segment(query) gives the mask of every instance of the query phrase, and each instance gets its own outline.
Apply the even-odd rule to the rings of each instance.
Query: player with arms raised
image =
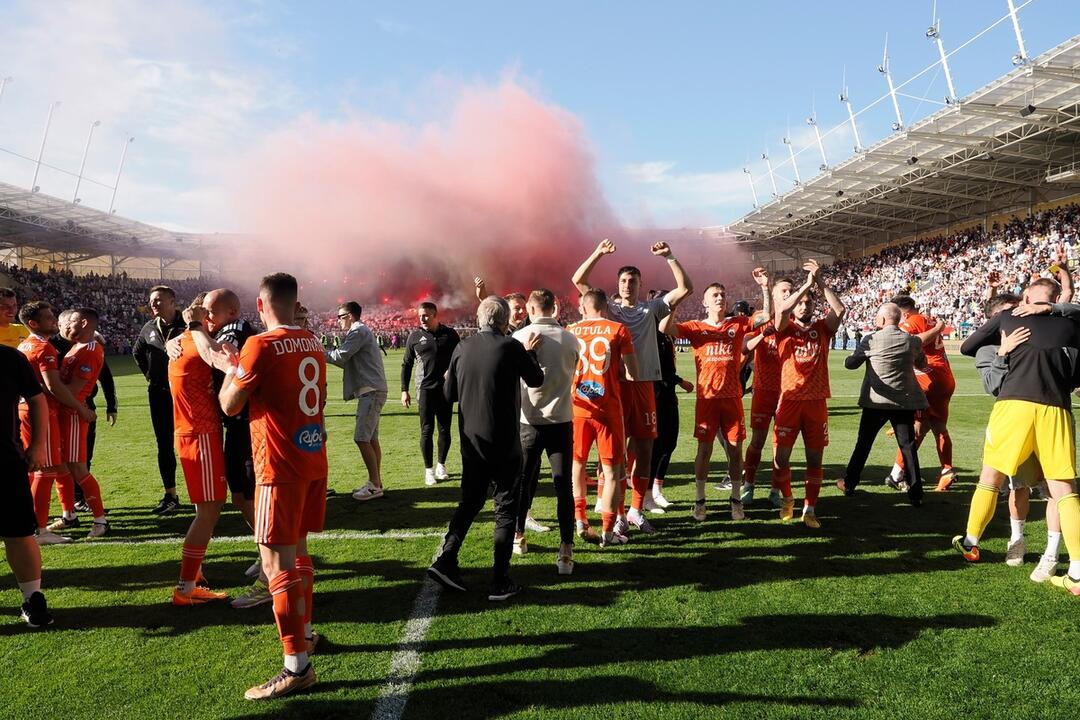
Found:
[[[247,691],[244,697],[254,700],[274,698],[309,687],[317,680],[309,658],[318,639],[311,629],[313,566],[307,550],[307,533],[322,531],[324,521],[327,471],[323,411],[326,394],[326,370],[324,350],[318,339],[310,332],[294,325],[297,306],[297,279],[283,272],[263,277],[256,306],[267,331],[247,339],[238,359],[226,348],[213,354],[214,364],[227,375],[219,395],[221,409],[230,416],[238,413],[249,402],[253,456],[257,483],[255,497],[255,536],[273,599],[273,609],[284,652],[284,669],[270,680]]]
[[[805,497],[802,517],[804,524],[811,528],[820,528],[815,509],[823,478],[823,452],[828,443],[828,420],[827,399],[831,396],[828,369],[828,355],[831,337],[835,334],[846,311],[839,297],[821,280],[819,263],[810,259],[802,266],[808,273],[805,284],[777,306],[774,318],[781,362],[781,393],[775,419],[774,483],[780,490],[782,497],[780,520],[788,521],[794,518],[794,500],[792,496],[790,458],[794,443],[800,432],[803,437],[806,459]],[[824,295],[830,309],[825,317],[814,321],[815,303],[810,291],[816,286]]]

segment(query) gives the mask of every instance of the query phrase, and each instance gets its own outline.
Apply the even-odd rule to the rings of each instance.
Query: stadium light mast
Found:
[[[86,142],[74,191],[72,203],[77,204],[81,201],[78,194],[86,163],[91,142],[95,128],[101,124],[100,120],[96,120],[90,123],[88,135]]]
[[[817,143],[822,160],[822,164],[819,166],[819,170],[823,172],[827,171],[829,166],[821,134],[816,119],[816,112],[812,110],[812,114],[806,118],[806,123],[812,127],[815,133]]]
[[[756,210],[759,206],[758,198],[754,184],[751,171],[747,167],[743,167],[743,172],[747,175],[753,199],[753,206]]]
[[[842,89],[839,95],[839,99],[846,107],[855,142],[854,149],[856,153],[861,152],[863,149],[858,131],[854,112],[849,98],[848,87],[846,84],[846,69],[845,69]]]
[[[54,101],[50,105],[44,130],[39,150],[35,164],[35,168],[32,181],[30,187],[30,192],[35,193],[39,191],[37,182],[52,118],[56,107],[60,105],[60,101]]]
[[[1028,63],[1029,58],[1023,38],[1015,5],[1014,0],[1007,0],[1011,20],[1019,50],[1017,54],[1013,56],[1012,61],[1014,65],[1024,65]]]
[[[899,105],[895,87],[892,79],[889,65],[888,46],[888,35],[886,34],[884,51],[882,64],[878,66],[878,71],[885,76],[888,85],[889,93],[894,109],[896,117],[896,121],[892,124],[892,130],[897,131],[902,130],[904,126],[903,119]]]
[[[945,72],[945,82],[948,86],[948,95],[945,96],[945,105],[955,105],[958,99],[956,93],[956,87],[953,83],[953,73],[949,72],[948,65],[948,57],[945,53],[945,44],[942,40],[941,29],[941,22],[939,18],[934,17],[934,24],[927,28],[927,37],[934,41],[937,46],[937,55],[941,56],[942,68]]]
[[[120,159],[115,183],[114,184],[109,209],[109,214],[115,213],[115,202],[120,180],[126,157],[127,150],[129,146],[134,140],[134,136],[131,136],[124,142]]]
[[[792,166],[795,177],[795,186],[801,186],[801,180],[798,169],[792,143],[790,139],[785,136],[782,141],[788,148]]]
[[[765,161],[771,185],[772,189],[772,194],[774,198],[778,198],[779,196],[771,163],[767,149],[762,155],[762,159]]]

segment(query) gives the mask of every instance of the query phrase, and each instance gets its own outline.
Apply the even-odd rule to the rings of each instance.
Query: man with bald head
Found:
[[[847,495],[853,495],[878,432],[887,421],[892,425],[897,443],[904,459],[908,497],[913,505],[920,505],[923,492],[915,440],[914,422],[916,411],[927,408],[927,400],[916,379],[915,368],[924,366],[926,361],[920,338],[900,330],[901,310],[895,303],[886,303],[879,308],[874,323],[879,329],[863,337],[845,363],[846,369],[855,369],[866,362],[866,370],[858,404],[862,409],[858,438],[844,477],[836,485]]]

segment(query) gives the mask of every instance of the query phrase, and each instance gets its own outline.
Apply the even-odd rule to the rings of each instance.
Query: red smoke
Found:
[[[597,271],[613,281],[618,264],[647,263],[645,245],[662,237],[623,230],[600,191],[581,124],[566,111],[540,102],[510,79],[498,86],[464,89],[447,121],[415,129],[377,120],[324,123],[307,116],[270,136],[251,158],[239,197],[242,223],[261,236],[257,271],[272,265],[295,272],[305,284],[305,302],[330,304],[346,296],[367,303],[391,300],[408,306],[428,297],[444,307],[473,308],[473,275],[485,276],[490,290],[499,293],[547,286],[559,295],[571,295],[571,273],[602,237],[619,242],[620,251]],[[670,282],[665,269],[656,282]],[[324,289],[327,297],[310,297]]]

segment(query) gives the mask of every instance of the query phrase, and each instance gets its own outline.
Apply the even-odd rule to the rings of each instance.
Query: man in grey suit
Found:
[[[338,324],[346,333],[339,346],[326,351],[326,361],[344,369],[343,396],[346,401],[356,399],[357,405],[354,438],[366,466],[369,478],[367,484],[353,492],[353,498],[359,501],[366,501],[382,497],[384,493],[381,476],[381,448],[378,434],[380,414],[387,399],[387,385],[382,355],[374,335],[361,320],[362,307],[355,300],[341,304],[337,311]]]
[[[912,505],[917,506],[922,502],[923,490],[914,433],[914,411],[927,408],[927,400],[915,377],[915,368],[925,363],[921,342],[918,337],[906,333],[898,327],[901,316],[900,307],[890,302],[880,307],[875,320],[878,330],[863,337],[845,363],[846,369],[855,369],[868,361],[858,404],[862,409],[858,437],[844,477],[836,483],[846,496],[853,495],[877,434],[886,422],[891,422],[900,451],[903,455],[907,477],[907,494]]]

